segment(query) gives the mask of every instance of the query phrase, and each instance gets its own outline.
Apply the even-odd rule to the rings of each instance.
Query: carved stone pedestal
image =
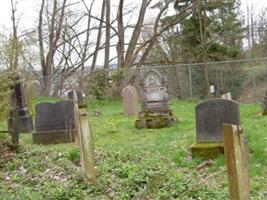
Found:
[[[142,97],[142,111],[138,113],[138,118],[135,123],[135,128],[159,128],[168,127],[176,123],[177,121],[176,117],[173,116],[172,111],[169,107],[168,102],[168,95],[166,78],[161,76],[156,70],[149,70],[145,75],[143,79],[140,84],[143,92]]]

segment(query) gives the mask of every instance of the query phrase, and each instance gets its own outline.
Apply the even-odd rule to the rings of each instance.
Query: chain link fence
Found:
[[[205,88],[204,63],[197,63],[195,64],[161,65],[154,64],[145,65],[140,68],[101,70],[97,70],[93,72],[86,70],[82,72],[66,73],[57,74],[47,77],[43,77],[37,73],[21,71],[22,82],[24,90],[25,102],[34,113],[33,99],[38,98],[45,101],[48,98],[68,98],[68,92],[72,90],[77,90],[83,92],[88,99],[93,98],[100,100],[105,99],[111,99],[116,100],[120,99],[120,91],[128,84],[134,85],[141,94],[139,85],[141,77],[150,69],[156,69],[161,75],[166,76],[168,85],[169,95],[171,99],[181,99],[185,100],[194,98],[203,99],[205,96]],[[214,98],[219,97],[226,93],[230,92],[233,99],[244,103],[261,102],[264,98],[267,87],[267,58],[262,59],[246,60],[242,60],[222,62],[212,62],[207,64],[209,85],[214,85],[215,89]],[[1,117],[6,118],[6,112],[1,112]]]
[[[126,69],[97,70],[93,72],[86,70],[82,72],[54,75],[47,77],[38,76],[34,75],[30,72],[22,72],[23,80],[27,102],[33,97],[42,96],[57,97],[62,98],[67,97],[68,91],[77,90],[84,92],[88,98],[104,99],[108,98],[119,99],[121,89],[128,84],[134,85],[139,90],[140,77],[150,69],[155,69],[162,75],[167,77],[169,94],[172,99],[176,98],[180,99],[199,98],[204,98],[205,94],[205,88],[204,63],[198,63],[196,64],[172,65],[145,65],[138,69],[134,68]],[[230,92],[234,100],[247,103],[262,101],[267,87],[267,59],[256,59],[252,60],[244,60],[221,62],[212,62],[207,64],[208,72],[208,80],[210,85],[214,85],[215,89],[214,97],[220,97],[225,93]],[[44,82],[48,83],[46,88]]]

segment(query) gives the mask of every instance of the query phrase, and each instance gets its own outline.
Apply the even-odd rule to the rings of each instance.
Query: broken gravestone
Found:
[[[168,100],[169,100],[167,86],[167,82],[166,77],[161,76],[159,72],[153,69],[148,71],[140,81],[140,86],[142,90],[141,101],[142,99],[142,111],[138,115],[138,120],[136,120],[135,125],[138,128],[158,128],[167,127],[172,125],[177,122],[176,117],[173,116],[172,111],[169,107]]]
[[[46,102],[36,105],[35,129],[36,133],[33,133],[33,143],[38,144],[50,144],[63,143],[74,142],[75,139],[76,129],[74,101],[70,100],[65,100],[56,103]]]
[[[122,91],[123,106],[124,110],[124,115],[128,116],[133,115],[137,115],[138,113],[138,104],[137,106],[138,100],[138,95],[136,90],[135,87],[129,85],[125,87],[124,87]]]
[[[11,97],[10,101],[12,110],[10,112],[8,122],[8,130],[13,130],[12,126],[13,127],[15,119],[15,109],[18,109],[19,122],[18,127],[18,131],[21,133],[28,133],[33,131],[33,123],[31,115],[29,113],[28,108],[26,105],[25,100],[25,96],[23,86],[21,81],[21,77],[18,75],[16,75],[14,79],[15,83],[16,84],[11,87],[12,90]]]
[[[231,100],[221,99],[214,99],[203,102],[196,106],[196,143],[191,146],[192,155],[193,157],[198,156],[206,158],[211,158],[216,157],[219,153],[223,153],[223,136],[222,132],[223,124],[229,124],[240,125],[240,117],[239,106],[237,102]]]

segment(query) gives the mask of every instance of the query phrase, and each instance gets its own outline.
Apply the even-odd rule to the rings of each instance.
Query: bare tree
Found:
[[[117,17],[118,35],[117,51],[118,61],[118,68],[122,68],[124,65],[124,33],[123,15],[123,8],[124,0],[120,0],[117,13]]]
[[[92,62],[91,67],[91,71],[94,71],[96,67],[96,63],[97,59],[100,46],[102,34],[102,30],[104,18],[105,12],[105,0],[103,0],[101,12],[101,16],[99,21],[99,25],[97,37],[94,53]]]
[[[19,43],[18,39],[17,30],[16,14],[16,6],[17,2],[15,2],[12,0],[11,1],[11,9],[12,13],[11,17],[12,23],[12,38],[10,39],[11,43],[11,49],[9,61],[10,65],[10,69],[13,70],[17,70],[18,68],[19,49]]]
[[[66,1],[68,0],[63,0],[59,7],[58,8],[59,3],[58,0],[54,0],[50,21],[48,21],[48,49],[46,55],[45,52],[44,42],[43,25],[43,15],[45,3],[45,0],[42,0],[41,7],[39,14],[38,36],[39,42],[40,61],[41,65],[43,78],[43,84],[44,94],[47,95],[49,94],[50,81],[50,77],[52,73],[52,69],[54,61],[54,57],[57,49],[58,49],[58,44],[62,31],[63,20],[64,18],[66,6]]]
[[[105,54],[104,67],[105,69],[109,69],[109,65],[110,51],[110,0],[105,0],[106,2],[106,31],[105,48]]]

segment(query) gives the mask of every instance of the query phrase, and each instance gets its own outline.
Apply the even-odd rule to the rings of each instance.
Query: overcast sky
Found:
[[[34,26],[34,22],[35,23],[38,16],[38,11],[40,4],[40,0],[13,0],[18,2],[17,7],[20,23],[20,27],[26,28],[30,28]],[[10,23],[11,9],[10,0],[0,0],[0,28],[2,29],[3,27],[10,28]],[[241,0],[243,13],[244,12],[246,12],[246,4],[253,5],[255,14],[259,13],[259,11],[265,7],[267,7],[267,0]],[[96,0],[95,3],[95,7],[94,11],[95,13],[99,13],[101,8],[101,2],[103,1]],[[142,1],[143,0],[128,0],[127,3],[133,2],[135,4]],[[119,1],[117,0],[113,0],[111,1],[113,5],[113,6]],[[136,13],[133,13],[133,20]],[[91,2],[91,0],[86,1]],[[149,17],[149,12],[147,16]]]
[[[23,29],[31,29],[36,26],[37,21],[38,17],[38,11],[40,7],[41,0],[13,0],[17,2],[17,19],[19,19],[19,35]],[[11,5],[10,0],[0,0],[0,33],[9,33],[11,29]],[[267,6],[267,0],[241,0],[242,5],[241,10],[246,15],[247,5],[252,6],[254,11],[254,17],[263,9]],[[137,20],[136,16],[138,16],[139,9],[134,9],[131,14],[129,14],[125,20],[126,24],[128,20],[132,25]],[[94,15],[98,16],[100,15],[102,0],[95,0],[93,12]],[[128,0],[124,2],[126,5],[137,6],[141,4],[142,0]],[[147,13],[145,20],[149,20],[149,18],[153,18],[154,11],[150,9]],[[115,8],[119,0],[111,0],[111,8]],[[115,17],[117,9],[111,9],[113,17]],[[92,0],[86,0],[89,5]],[[116,52],[111,50],[113,55]],[[128,31],[128,37],[131,35]],[[67,0],[70,1],[78,1],[76,0]],[[50,0],[52,4],[53,1],[54,0]],[[127,38],[127,33],[126,36]]]

